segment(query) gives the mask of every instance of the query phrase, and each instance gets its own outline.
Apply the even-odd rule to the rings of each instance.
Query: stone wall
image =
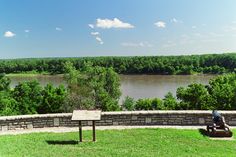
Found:
[[[121,125],[204,125],[211,124],[211,111],[126,111],[122,112],[102,112],[101,121],[97,121],[96,124],[98,126]],[[0,117],[0,130],[2,131],[22,129],[27,129],[49,127],[77,127],[79,123],[75,121],[71,121],[72,113],[61,113],[59,114],[50,114],[32,115],[12,116]],[[225,118],[227,124],[231,126],[236,126],[236,111],[219,111]],[[89,122],[85,121],[81,123],[85,126],[92,125],[92,122],[88,121]]]

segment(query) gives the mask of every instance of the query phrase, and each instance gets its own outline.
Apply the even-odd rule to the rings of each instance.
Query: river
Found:
[[[120,75],[121,81],[121,87],[122,95],[120,101],[124,99],[124,97],[128,95],[129,96],[135,98],[133,99],[146,98],[152,98],[156,97],[159,98],[163,98],[168,92],[172,92],[175,95],[177,88],[182,86],[185,87],[190,84],[193,83],[197,83],[208,84],[208,81],[213,78],[217,76],[215,75]],[[51,83],[57,86],[62,83],[65,84],[65,80],[64,82],[63,79],[62,75],[41,75],[33,77],[21,76],[12,76],[10,77],[12,81],[11,83],[11,87],[14,87],[19,82],[28,80],[37,79],[40,83],[42,85],[46,85],[47,83]]]

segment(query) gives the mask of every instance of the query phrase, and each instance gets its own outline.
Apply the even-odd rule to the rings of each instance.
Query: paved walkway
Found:
[[[52,127],[48,128],[38,128],[28,129],[16,130],[0,131],[0,135],[11,135],[26,134],[33,133],[48,132],[57,133],[74,132],[78,132],[78,127]],[[146,128],[164,128],[181,129],[204,129],[207,127],[205,126],[176,126],[160,125],[156,125],[154,126],[96,126],[96,130],[116,130],[129,129]],[[85,126],[84,128],[83,126],[83,130],[91,130],[92,128],[93,127],[89,127]],[[235,129],[236,127],[231,127],[229,128]]]
[[[76,132],[78,131],[78,127],[51,127],[49,128],[38,128],[28,129],[16,130],[0,131],[0,135],[9,135],[26,134],[31,133],[48,132],[58,133],[71,132]],[[127,129],[144,128],[165,128],[182,129],[195,129],[206,128],[206,126],[172,126],[160,125],[156,125],[154,126],[96,126],[96,130],[118,130]],[[83,127],[83,130],[91,130],[92,128],[93,127],[89,127],[85,126],[87,127]]]

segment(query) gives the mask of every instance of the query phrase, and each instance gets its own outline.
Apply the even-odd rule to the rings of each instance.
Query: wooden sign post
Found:
[[[78,121],[79,123],[79,130],[80,142],[82,142],[82,121],[92,121],[93,135],[93,139],[94,143],[96,140],[95,123],[96,121],[101,120],[101,111],[97,110],[74,110],[72,115],[72,119],[70,120],[74,121]]]

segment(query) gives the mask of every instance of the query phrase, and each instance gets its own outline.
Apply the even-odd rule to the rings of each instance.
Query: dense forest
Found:
[[[22,59],[18,59],[0,60],[0,73],[21,73],[30,72],[41,73],[60,74],[64,73],[64,64],[69,61],[78,69],[83,68],[86,63],[89,62],[94,66],[108,67],[112,67],[117,73],[122,74],[165,74],[169,75],[176,74],[184,74],[205,73],[220,74],[230,72],[234,72],[236,67],[236,53],[228,53],[226,54],[214,54],[200,55],[178,56],[139,56],[131,57],[93,57],[71,58],[52,58]]]

